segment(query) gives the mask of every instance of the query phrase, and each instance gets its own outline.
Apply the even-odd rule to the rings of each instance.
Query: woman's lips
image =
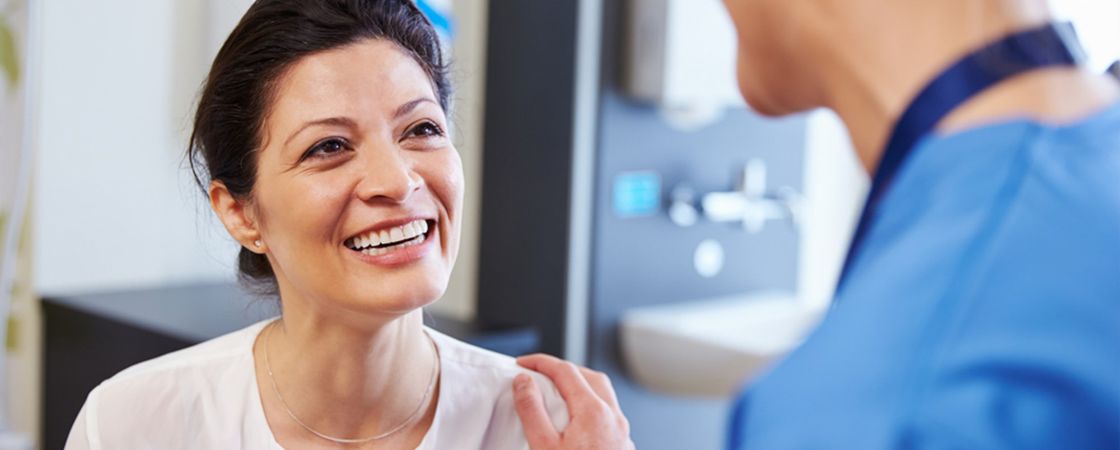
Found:
[[[409,264],[421,260],[429,252],[436,241],[437,233],[437,228],[434,224],[429,226],[428,232],[411,239],[391,246],[380,248],[368,248],[363,250],[347,249],[364,262],[380,266],[399,266]]]

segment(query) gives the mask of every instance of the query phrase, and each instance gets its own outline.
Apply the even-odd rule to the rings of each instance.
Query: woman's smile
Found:
[[[348,238],[344,244],[346,251],[352,254],[362,262],[382,266],[397,266],[409,264],[424,258],[430,251],[438,230],[436,219],[425,219],[409,218],[382,222],[365,231]]]

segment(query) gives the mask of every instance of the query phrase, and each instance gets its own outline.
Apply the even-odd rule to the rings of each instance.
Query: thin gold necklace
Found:
[[[377,435],[363,438],[351,439],[334,437],[320,432],[310,427],[296,416],[282,396],[278,388],[271,366],[269,352],[269,342],[274,326],[279,322],[273,322],[270,326],[267,337],[265,336],[263,350],[265,358],[267,372],[276,395],[289,417],[307,431],[322,439],[341,444],[360,444],[383,439],[393,435],[407,427],[418,417],[432,392],[438,371],[438,351],[432,338],[425,332],[427,338],[432,347],[435,358],[431,375],[423,397],[420,402],[410,415],[401,423],[389,430]]]

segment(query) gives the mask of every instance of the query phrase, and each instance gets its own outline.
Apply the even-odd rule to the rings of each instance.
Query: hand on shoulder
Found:
[[[548,355],[535,354],[518,358],[518,364],[547,376],[553,381],[567,405],[570,421],[563,431],[556,430],[548,416],[539,387],[530,375],[522,374],[515,378],[513,387],[516,410],[521,419],[530,448],[534,450],[623,450],[636,448],[629,436],[629,423],[620,408],[608,375],[594,371]]]

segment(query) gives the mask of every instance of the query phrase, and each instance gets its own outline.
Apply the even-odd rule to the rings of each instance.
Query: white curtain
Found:
[[[28,122],[27,77],[28,8],[24,0],[0,0],[0,449],[25,448],[30,445],[26,439],[9,432],[9,394],[7,378],[8,317],[10,313],[13,289],[18,274],[27,272],[18,270],[17,257],[19,252],[27,249],[21,246],[27,209],[31,161],[26,131]]]

